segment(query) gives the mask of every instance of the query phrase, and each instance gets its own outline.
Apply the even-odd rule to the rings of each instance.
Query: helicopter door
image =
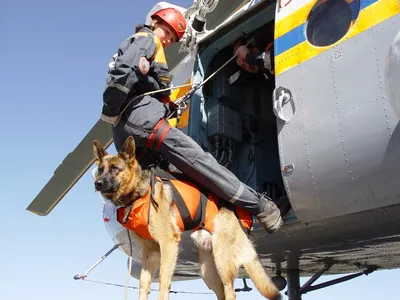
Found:
[[[355,35],[357,19],[363,6],[369,5],[369,1],[351,0],[312,0],[304,1],[278,0],[276,10],[274,46],[274,60],[275,88],[273,96],[273,108],[277,121],[277,125],[281,170],[285,187],[293,209],[298,219],[303,222],[315,221],[348,213],[351,209],[338,200],[349,194],[352,175],[348,167],[346,152],[341,148],[342,133],[338,118],[338,109],[345,105],[342,101],[350,96],[342,94],[339,98],[338,93],[345,93],[337,88],[338,83],[349,88],[349,82],[344,80],[349,65],[354,57],[349,50],[348,42],[356,43],[349,38]],[[337,74],[339,68],[342,74]],[[346,184],[348,189],[345,194]]]

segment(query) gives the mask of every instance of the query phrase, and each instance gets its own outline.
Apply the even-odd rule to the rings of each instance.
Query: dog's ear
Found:
[[[97,140],[94,140],[93,143],[93,152],[96,160],[96,164],[99,165],[102,159],[102,158],[108,154]]]
[[[131,136],[129,136],[126,140],[123,146],[121,152],[120,150],[120,155],[127,160],[129,160],[134,157],[136,149],[134,138]]]

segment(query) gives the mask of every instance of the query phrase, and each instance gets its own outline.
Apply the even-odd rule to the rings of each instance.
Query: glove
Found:
[[[251,66],[259,66],[263,65],[265,53],[264,52],[260,53],[259,51],[253,51],[246,54],[246,63],[250,65]]]

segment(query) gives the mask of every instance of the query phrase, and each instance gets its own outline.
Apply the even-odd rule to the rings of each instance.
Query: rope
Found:
[[[210,75],[203,81],[200,83],[193,83],[189,85],[195,86],[194,90],[192,90],[180,99],[174,102],[177,106],[178,106],[179,110],[177,113],[177,118],[179,118],[182,113],[182,110],[184,110],[187,108],[186,101],[188,101],[193,93],[201,87],[210,80],[218,73],[227,65],[239,55],[236,52],[235,55],[234,55],[229,59],[221,66],[214,72]],[[166,118],[169,119],[176,112],[174,111]],[[251,38],[246,45],[246,48],[253,40],[253,38]]]
[[[173,86],[168,88],[152,91],[139,95],[130,100],[122,110],[119,116],[121,116],[132,102],[141,97],[142,97],[159,93],[170,90],[178,88],[186,87],[191,86],[196,84],[194,83],[188,83],[190,84],[186,84],[175,86]]]
[[[132,260],[132,242],[129,230],[128,229],[126,230],[128,235],[130,247],[130,251],[129,262],[128,270],[125,287],[125,300],[128,300],[128,295],[129,281],[131,276]]]
[[[85,278],[81,280],[87,282],[100,284],[113,286],[118,287],[126,288],[130,289],[139,290],[139,287],[131,286],[127,286],[119,284],[112,283],[106,282],[97,281],[93,280],[89,280]],[[180,291],[170,290],[170,293],[177,294],[187,294],[206,295],[214,295],[214,293],[206,292],[200,292],[184,291]],[[150,289],[150,291],[158,292],[160,290],[156,289]]]
[[[195,90],[199,89],[201,87],[211,79],[219,72],[228,64],[234,59],[236,58],[238,54],[236,52],[232,57],[214,72],[204,80],[200,83],[192,83],[175,86],[159,90],[151,91],[137,96],[130,100],[126,105],[121,111],[119,115],[121,117],[122,115],[131,103],[135,101],[137,99],[141,97],[147,96],[167,91],[178,88],[188,87],[189,86],[191,87],[196,86]],[[247,47],[253,40],[253,38],[251,38],[246,45]],[[186,100],[182,102],[187,102],[185,101],[189,99],[184,99]],[[180,101],[176,101],[177,104]]]
[[[132,260],[133,247],[132,246],[132,239],[129,230],[127,230],[128,237],[130,246],[130,250],[129,263],[127,277],[125,285],[99,281],[91,280],[87,279],[87,277],[83,277],[79,278],[83,281],[100,284],[113,286],[125,288],[125,300],[128,300],[128,290],[131,289],[139,290],[139,287],[131,286],[129,285],[129,281],[131,276]],[[177,294],[187,294],[207,295],[212,295],[215,293],[205,292],[194,292],[178,291],[170,290],[170,293]],[[150,291],[160,292],[156,289],[150,289]]]

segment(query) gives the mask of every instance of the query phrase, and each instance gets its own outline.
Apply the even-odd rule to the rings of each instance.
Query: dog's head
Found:
[[[135,158],[135,140],[130,135],[126,140],[120,152],[115,155],[109,155],[96,139],[93,143],[93,151],[98,169],[94,183],[95,189],[101,193],[105,198],[111,200],[116,206],[125,206],[131,201],[130,197],[134,191],[137,183],[140,176],[139,165]]]

